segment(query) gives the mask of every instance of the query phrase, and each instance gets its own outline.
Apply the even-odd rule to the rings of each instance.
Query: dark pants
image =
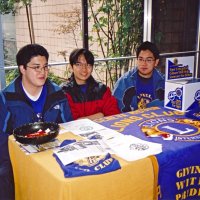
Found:
[[[0,133],[0,200],[13,200],[15,199],[14,194],[14,181],[12,167],[8,151],[8,135]]]

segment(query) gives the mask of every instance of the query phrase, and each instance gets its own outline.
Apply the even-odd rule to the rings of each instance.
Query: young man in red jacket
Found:
[[[117,114],[120,112],[118,107],[117,102],[114,96],[112,96],[110,89],[102,83],[95,80],[91,74],[92,74],[94,62],[94,57],[92,53],[86,49],[82,48],[80,49],[76,49],[70,54],[69,61],[72,68],[73,72],[69,80],[62,88],[65,93],[70,105],[71,111],[74,119],[84,118],[88,118],[92,120],[95,119],[106,116]]]

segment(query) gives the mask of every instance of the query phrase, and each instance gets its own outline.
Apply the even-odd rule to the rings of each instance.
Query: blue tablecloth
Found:
[[[103,118],[95,121],[109,128],[111,128],[126,135],[132,135],[144,140],[162,144],[163,152],[157,155],[156,158],[159,166],[156,192],[157,194],[156,198],[159,199],[165,200],[200,199],[200,158],[199,154],[200,150],[200,121],[192,119],[186,117],[184,113],[159,107],[153,107],[148,109],[129,112]]]

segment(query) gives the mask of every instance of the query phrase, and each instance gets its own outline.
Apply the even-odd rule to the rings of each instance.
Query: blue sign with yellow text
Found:
[[[166,61],[166,80],[174,80],[189,79],[193,78],[194,68],[194,56],[187,56],[183,57],[179,57],[167,58]]]

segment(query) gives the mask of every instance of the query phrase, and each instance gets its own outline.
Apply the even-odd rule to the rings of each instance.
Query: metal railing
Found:
[[[124,72],[123,67],[124,69],[124,62],[128,62],[130,63],[127,69],[128,70],[134,66],[136,65],[136,56],[126,56],[122,57],[108,58],[103,58],[95,59],[93,74],[96,80],[100,81],[112,88],[114,84],[118,77],[122,75]],[[71,74],[70,66],[68,61],[66,62],[59,62],[49,63],[50,68],[50,72],[53,72],[56,76],[60,77],[64,81],[68,79]],[[6,72],[10,70],[14,70],[18,68],[18,66],[8,66],[3,68]]]
[[[93,74],[96,79],[104,83],[110,87],[112,89],[117,79],[127,71],[135,67],[136,65],[136,56],[122,56],[124,57],[107,58],[103,58],[95,59],[95,62]],[[160,63],[158,67],[159,70],[163,73],[165,73],[165,62],[166,58],[171,57],[178,57],[183,56],[194,55],[195,57],[195,78],[197,78],[198,72],[199,55],[199,51],[188,51],[186,52],[180,52],[166,53],[160,54]],[[53,63],[49,63],[49,66],[51,66],[50,72],[54,73],[64,81],[67,80],[71,73],[69,62],[57,62]],[[2,70],[3,68],[6,72],[9,70],[17,69],[17,66],[6,66],[8,67],[0,68],[0,74]]]

